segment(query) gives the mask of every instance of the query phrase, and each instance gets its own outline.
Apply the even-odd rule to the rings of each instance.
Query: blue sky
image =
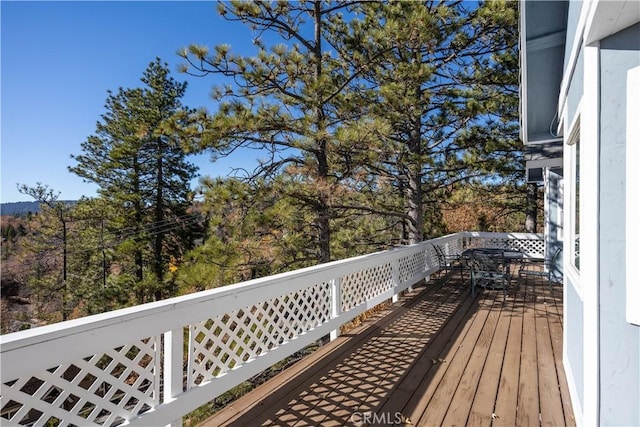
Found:
[[[1,187],[0,200],[4,203],[30,199],[16,191],[16,182],[31,185],[41,182],[61,192],[60,199],[76,199],[83,195],[94,196],[96,188],[66,170],[73,162],[69,155],[80,153],[80,144],[95,131],[95,125],[103,111],[108,89],[115,91],[120,87],[139,87],[142,74],[148,64],[158,56],[168,63],[175,79],[189,83],[183,104],[195,108],[203,106],[215,111],[215,103],[209,96],[212,85],[219,83],[214,76],[197,78],[177,73],[177,67],[181,60],[175,53],[178,48],[194,43],[211,46],[228,42],[236,53],[251,53],[252,31],[239,23],[226,22],[217,15],[215,1],[182,2],[93,2],[60,2],[2,1],[0,5],[1,23],[1,121]],[[255,165],[256,151],[237,152],[233,157],[211,163],[207,155],[193,157],[192,161],[199,166],[201,175],[222,176],[229,174],[233,166],[250,168]]]

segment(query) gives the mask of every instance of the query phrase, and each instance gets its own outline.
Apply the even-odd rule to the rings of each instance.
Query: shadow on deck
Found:
[[[539,278],[530,277],[513,286],[505,301],[501,291],[480,291],[475,299],[471,298],[468,277],[463,284],[458,274],[446,280],[433,280],[401,298],[398,302],[357,328],[320,349],[216,414],[201,425],[208,427],[219,426],[275,425],[282,426],[383,425],[402,424],[425,425],[575,425],[562,364],[562,289],[559,284],[551,288]]]

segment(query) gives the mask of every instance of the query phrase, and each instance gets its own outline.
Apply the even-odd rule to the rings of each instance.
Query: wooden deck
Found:
[[[406,295],[390,308],[349,333],[328,344],[208,419],[202,426],[247,426],[251,425],[308,426],[412,424],[428,426],[443,425],[502,426],[575,425],[561,359],[562,343],[562,288],[556,284],[552,290],[538,278],[531,277],[514,286],[504,302],[502,291],[481,291],[474,300],[470,296],[468,279],[463,285],[458,274],[445,281],[434,280]]]

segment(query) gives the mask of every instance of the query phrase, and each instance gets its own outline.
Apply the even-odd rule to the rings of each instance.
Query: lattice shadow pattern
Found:
[[[469,240],[466,247],[483,247],[496,248],[510,250],[518,250],[526,253],[535,254],[544,254],[544,240],[522,239],[487,238],[480,237],[476,238],[474,237]]]

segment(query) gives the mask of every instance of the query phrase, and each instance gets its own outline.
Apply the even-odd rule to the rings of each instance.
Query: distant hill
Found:
[[[0,203],[0,215],[23,215],[29,212],[36,213],[40,211],[39,202],[33,201],[25,201],[19,202]],[[76,201],[69,200],[65,201],[61,201],[70,205],[77,203]]]
[[[14,215],[25,214],[29,212],[35,213],[39,211],[39,202],[33,201],[26,201],[22,202],[18,202],[4,203],[0,204],[0,215]]]

